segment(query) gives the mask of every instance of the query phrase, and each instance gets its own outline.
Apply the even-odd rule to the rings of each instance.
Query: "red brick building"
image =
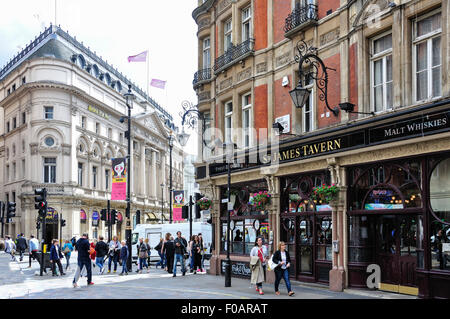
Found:
[[[215,242],[211,267],[211,273],[222,274],[227,247],[227,205],[221,202],[227,195],[227,164],[216,163],[224,158],[223,152],[210,141],[217,140],[237,143],[237,149],[231,175],[233,207],[231,211],[230,250],[235,275],[248,276],[249,253],[257,236],[263,236],[270,252],[274,251],[280,241],[286,242],[294,262],[289,275],[299,281],[323,283],[338,291],[348,287],[367,288],[367,266],[374,264],[381,268],[379,288],[425,297],[450,297],[450,211],[450,181],[449,137],[450,53],[449,0],[414,1],[410,0],[237,0],[204,0],[192,13],[198,25],[199,70],[194,77],[193,85],[198,95],[198,107],[206,120],[206,133],[197,137],[207,141],[199,151],[197,179],[202,191],[213,200],[212,212]],[[298,43],[305,43],[323,62],[328,72],[327,107],[319,82],[307,77],[299,79]],[[289,93],[300,81],[311,93],[305,104],[297,109]],[[317,197],[314,192],[319,186],[336,184],[339,190],[333,200]],[[250,204],[258,191],[269,191],[271,202],[262,209]],[[282,123],[284,130],[280,136],[271,128],[275,122]],[[267,163],[266,158],[278,158],[279,163]],[[312,64],[304,63],[302,67],[306,74]],[[267,278],[273,281],[273,272]]]

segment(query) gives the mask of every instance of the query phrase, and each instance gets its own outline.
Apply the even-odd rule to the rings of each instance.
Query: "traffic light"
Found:
[[[104,221],[107,221],[107,209],[102,209],[101,212],[101,217],[100,219]]]
[[[196,193],[198,192],[194,193],[195,201],[194,200],[195,206],[194,205],[195,213],[195,217],[196,219],[200,219],[201,217],[200,211],[200,207],[197,203],[200,199],[204,197],[201,193]]]
[[[39,230],[40,228],[40,221],[37,221],[36,224],[36,229]]]
[[[184,219],[188,219],[189,217],[189,208],[186,204],[185,206],[182,206],[182,218]]]
[[[61,227],[65,227],[66,225],[66,220],[62,219],[61,219]]]
[[[112,211],[111,209],[111,223],[112,225],[116,223],[117,219],[117,212],[114,208]]]
[[[43,189],[35,189],[35,210],[36,208],[39,212],[39,215],[42,217],[46,217],[47,213],[47,192],[46,188],[41,188]]]
[[[140,220],[141,212],[142,211],[138,210],[136,212],[136,224],[140,224]]]
[[[16,207],[16,203],[14,202],[8,202],[7,205],[7,219],[9,219],[13,217],[15,217]]]

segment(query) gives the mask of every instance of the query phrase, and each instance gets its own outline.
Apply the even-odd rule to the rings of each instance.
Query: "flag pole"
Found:
[[[149,52],[148,54],[149,50],[148,49],[146,57],[147,59],[147,77],[146,86],[147,90],[146,90],[147,92],[148,97],[149,95],[149,85],[150,87],[149,78],[149,57],[148,59]]]

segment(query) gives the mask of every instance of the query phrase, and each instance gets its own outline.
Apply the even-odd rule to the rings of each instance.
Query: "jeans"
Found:
[[[77,268],[73,282],[73,283],[77,283],[79,279],[81,271],[85,266],[87,273],[87,280],[88,284],[91,283],[92,279],[91,262],[91,260],[90,259],[87,259],[83,260],[78,260],[77,267]]]
[[[71,254],[69,253],[65,255],[66,263],[66,270],[68,269],[70,264],[70,260]]]
[[[139,270],[142,270],[143,268],[144,265],[148,270],[147,259],[148,258],[139,258]]]
[[[122,273],[128,273],[127,264],[127,258],[123,258],[122,261]]]
[[[113,261],[114,263],[114,271],[118,270],[117,269],[117,264],[119,259],[119,255],[118,254],[114,254],[114,255],[112,258],[110,255],[108,265],[108,270],[111,271],[111,265]]]
[[[276,270],[275,273],[276,277],[275,282],[275,292],[277,292],[282,278],[284,279],[288,292],[292,291],[291,290],[291,286],[289,278],[289,274],[288,269],[284,269],[280,270]]]
[[[104,266],[104,257],[96,257],[95,264],[99,267],[100,271],[101,271]]]
[[[164,268],[166,263],[165,256],[165,254],[163,254],[159,251],[158,250],[159,257],[160,255],[160,260],[157,262],[156,267],[159,266],[161,266],[161,268]]]
[[[20,262],[21,261],[23,260],[23,256],[25,251],[21,249],[19,249]]]
[[[182,274],[186,272],[184,261],[184,255],[182,254],[175,254],[175,256],[173,268],[173,274],[176,275],[176,270],[178,261],[180,261]]]
[[[194,255],[191,251],[190,256],[190,269],[192,270],[194,267],[194,258],[195,260]]]

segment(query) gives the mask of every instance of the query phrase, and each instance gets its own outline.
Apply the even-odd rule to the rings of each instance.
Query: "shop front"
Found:
[[[448,257],[450,253],[450,223],[450,205],[450,154],[431,154],[425,157],[408,158],[369,165],[348,167],[348,178],[350,182],[348,190],[348,225],[349,243],[348,250],[349,286],[366,288],[367,266],[371,264],[379,264],[381,271],[380,289],[428,297],[450,297],[450,263]]]
[[[314,193],[314,188],[324,185],[331,185],[329,171],[318,172],[291,176],[281,178],[281,189],[280,240],[286,242],[290,255],[293,260],[290,270],[290,276],[300,281],[329,283],[329,275],[332,265],[332,218],[331,213],[332,207],[320,199],[316,199]]]

